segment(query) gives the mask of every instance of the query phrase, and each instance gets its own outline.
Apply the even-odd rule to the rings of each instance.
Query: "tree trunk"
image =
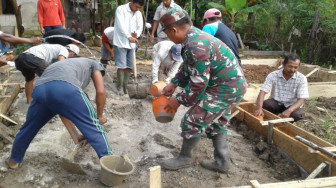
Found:
[[[105,14],[104,7],[104,0],[100,0],[100,5],[101,3],[100,9],[100,13],[101,27],[101,35],[103,35],[104,30],[105,28],[104,29],[105,24],[102,23],[105,21],[105,17],[104,12]]]
[[[12,2],[14,12],[16,19],[17,26],[18,32],[20,37],[22,37],[24,32],[24,28],[22,24],[21,9],[21,5],[19,6],[17,5],[17,1],[15,0],[10,0],[11,4]]]
[[[309,43],[309,48],[307,56],[307,63],[308,63],[312,64],[314,59],[314,52],[316,45],[316,40],[317,36],[316,35],[318,27],[319,21],[319,10],[315,10],[315,12],[313,24],[309,37],[310,45]]]
[[[276,42],[279,38],[280,34],[281,18],[281,15],[278,15],[276,19],[276,26],[274,35],[274,39]]]

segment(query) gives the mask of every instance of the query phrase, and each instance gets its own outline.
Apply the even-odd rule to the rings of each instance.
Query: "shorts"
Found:
[[[134,49],[120,48],[114,45],[113,48],[114,48],[114,52],[115,64],[116,68],[120,69],[124,69],[128,68],[133,69],[133,53]]]
[[[102,43],[101,48],[101,58],[104,59],[109,59],[110,58],[110,54],[104,46]],[[109,44],[112,49],[113,47],[113,46]]]
[[[16,69],[20,70],[25,78],[25,81],[28,82],[34,79],[36,74],[39,76],[41,76],[44,71],[48,66],[48,65],[45,60],[39,58],[32,54],[26,53],[21,53],[15,61],[15,63]]]

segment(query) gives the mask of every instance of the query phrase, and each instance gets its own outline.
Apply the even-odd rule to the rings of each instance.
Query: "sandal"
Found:
[[[6,159],[5,163],[6,163],[9,169],[16,169],[22,166],[22,163],[17,163],[13,161],[14,162],[15,163],[16,163],[14,167],[13,167],[9,164],[9,160],[11,160],[12,161],[9,157],[8,159]]]

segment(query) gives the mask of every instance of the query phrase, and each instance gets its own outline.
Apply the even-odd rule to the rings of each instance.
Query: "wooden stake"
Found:
[[[250,184],[252,188],[260,188],[261,186],[257,180],[250,180]]]
[[[327,166],[326,163],[322,162],[324,163],[322,163],[309,175],[306,179],[306,180],[309,179],[313,179]]]
[[[150,172],[150,188],[159,188],[163,187],[161,185],[161,166],[156,166],[149,168]]]
[[[273,123],[269,123],[268,126],[268,135],[267,140],[268,144],[272,144],[273,142],[273,130],[274,124]]]
[[[243,43],[241,39],[241,37],[239,33],[237,33],[237,36],[242,49],[243,51],[244,49],[245,48]]]
[[[237,110],[233,113],[232,113],[229,119],[230,120],[235,117],[235,116],[239,114],[240,110]]]

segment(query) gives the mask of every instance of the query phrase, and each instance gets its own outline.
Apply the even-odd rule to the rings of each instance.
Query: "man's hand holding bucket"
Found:
[[[169,102],[165,108],[165,111],[166,109],[168,113],[175,113],[179,107],[180,105],[181,104],[177,101],[175,97],[171,97],[172,96],[177,86],[177,85],[171,83],[169,84],[164,88],[162,92],[164,94],[162,95],[168,96],[170,97],[169,100]]]

